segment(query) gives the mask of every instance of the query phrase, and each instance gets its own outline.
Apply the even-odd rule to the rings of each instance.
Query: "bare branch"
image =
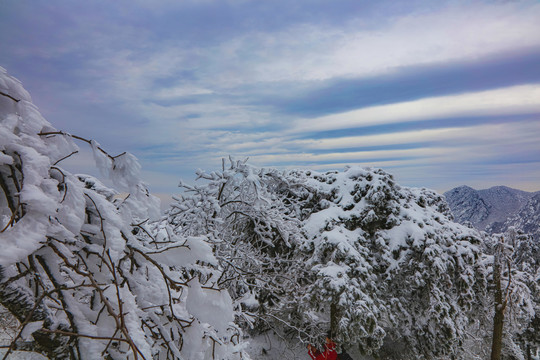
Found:
[[[56,161],[53,165],[54,166],[61,162],[62,161],[72,156],[73,155],[78,153],[80,151],[76,150]]]
[[[10,95],[0,91],[0,95],[7,97],[11,99],[16,102],[19,102],[20,100],[21,99],[17,99]]]

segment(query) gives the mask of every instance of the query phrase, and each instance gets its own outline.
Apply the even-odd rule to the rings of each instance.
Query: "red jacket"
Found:
[[[315,348],[310,346],[308,352],[308,353],[313,360],[337,360],[336,344],[334,342],[330,341],[325,345],[325,351],[323,352],[322,353]]]

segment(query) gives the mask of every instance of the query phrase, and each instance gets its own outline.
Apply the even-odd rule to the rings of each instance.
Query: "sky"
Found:
[[[141,161],[143,178],[154,192],[164,199],[178,191],[179,180],[193,181],[196,169],[220,170],[222,157],[248,158],[251,164],[264,167],[340,170],[349,165],[380,167],[393,174],[401,185],[432,188],[440,192],[465,184],[480,189],[501,184],[533,192],[540,189],[540,1],[322,0],[90,0],[0,0],[0,65],[21,81],[46,119],[59,129],[97,141],[112,154],[130,151]],[[65,164],[85,173],[91,166],[91,156],[83,151],[78,159],[68,159]]]

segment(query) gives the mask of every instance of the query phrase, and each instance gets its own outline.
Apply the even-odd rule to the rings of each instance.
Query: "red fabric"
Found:
[[[325,351],[322,353],[318,351],[318,350],[311,347],[309,348],[308,353],[313,360],[337,360],[337,354],[336,349],[335,351],[336,346],[334,342],[330,341],[325,346]]]
[[[317,357],[322,354],[317,350],[309,346],[308,349],[308,353],[312,359],[313,360],[317,360]]]

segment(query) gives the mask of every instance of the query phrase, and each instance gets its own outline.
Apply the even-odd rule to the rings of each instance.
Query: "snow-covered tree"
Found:
[[[440,195],[425,189],[412,189],[397,185],[392,176],[380,169],[349,168],[342,172],[321,174],[306,172],[308,185],[326,194],[333,194],[325,208],[311,215],[306,224],[308,239],[314,246],[313,267],[321,281],[316,283],[315,294],[328,294],[326,313],[330,314],[330,324],[336,341],[351,346],[359,346],[363,352],[386,353],[389,348],[400,347],[399,358],[431,358],[459,351],[466,336],[466,326],[474,316],[474,306],[485,291],[485,272],[480,262],[479,240],[474,231],[450,222],[448,207]]]
[[[540,285],[538,281],[540,265],[540,247],[530,236],[511,227],[503,234],[497,234],[490,237],[486,243],[486,252],[491,254],[491,280],[494,297],[493,306],[493,325],[491,351],[491,360],[506,358],[524,359],[524,353],[531,351],[531,347],[538,348],[538,338],[536,334],[539,330],[537,320],[540,308]],[[522,348],[517,345],[521,342]]]
[[[217,268],[218,263],[205,237],[179,236],[166,224],[157,222],[159,201],[150,194],[139,178],[140,167],[133,155],[126,153],[111,157],[97,142],[58,131],[42,117],[19,82],[0,68],[0,245],[0,304],[19,320],[20,326],[5,356],[14,350],[35,351],[54,359],[233,359],[242,358],[239,331],[233,322],[232,302],[228,293],[217,286],[216,281],[222,274]],[[108,187],[92,176],[72,174],[61,166],[61,161],[79,151],[74,141],[89,143],[98,167],[111,179],[114,188]]]
[[[177,201],[168,212],[169,222],[180,236],[198,236],[206,234],[214,244],[217,256],[221,264],[223,276],[218,281],[217,286],[227,287],[236,304],[239,320],[248,328],[255,328],[259,331],[270,328],[279,333],[306,342],[323,336],[324,331],[305,315],[304,304],[299,300],[309,282],[309,272],[303,261],[307,258],[302,248],[304,244],[301,221],[308,211],[311,194],[293,177],[287,178],[286,173],[273,169],[256,168],[231,158],[226,166],[224,161],[222,170],[209,173],[199,170],[197,175],[205,184],[193,186],[181,183],[184,193],[176,197]]]
[[[429,190],[404,188],[396,184],[392,176],[379,169],[349,168],[342,172],[321,173],[301,170],[283,171],[252,167],[242,162],[230,160],[231,165],[213,173],[198,172],[199,178],[205,179],[207,183],[194,186],[182,185],[185,191],[169,211],[169,222],[181,233],[188,235],[211,234],[225,274],[231,274],[221,282],[230,288],[233,298],[243,306],[243,315],[250,315],[282,335],[287,331],[302,341],[323,341],[328,331],[336,342],[345,347],[356,347],[365,353],[382,353],[396,344],[404,347],[399,358],[430,358],[458,353],[465,338],[468,324],[475,319],[476,305],[485,294],[486,284],[479,246],[480,240],[475,231],[450,221],[448,207],[441,196]]]

